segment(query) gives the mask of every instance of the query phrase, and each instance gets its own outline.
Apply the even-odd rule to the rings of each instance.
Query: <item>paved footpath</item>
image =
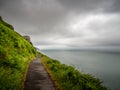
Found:
[[[26,81],[24,83],[24,89],[22,90],[55,90],[54,84],[52,82],[48,74],[40,61],[40,58],[38,58],[32,61],[31,62],[29,66],[28,71],[26,77]]]

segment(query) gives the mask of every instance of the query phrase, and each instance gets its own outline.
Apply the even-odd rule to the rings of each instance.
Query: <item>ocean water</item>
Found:
[[[71,65],[75,67],[81,71],[82,72],[91,74],[100,79],[103,81],[103,85],[107,86],[110,90],[120,90],[120,52],[101,51],[90,51],[84,50],[86,51],[82,50],[43,50],[39,52],[43,52],[41,53],[45,54],[50,57],[58,60],[62,63],[69,65]]]

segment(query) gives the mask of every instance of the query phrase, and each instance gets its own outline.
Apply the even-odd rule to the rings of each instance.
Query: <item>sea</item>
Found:
[[[98,78],[103,82],[103,86],[104,85],[110,90],[120,90],[120,52],[105,51],[103,50],[104,51],[90,50],[41,50],[39,51],[46,55],[52,58],[60,61],[61,63],[73,66],[74,67],[84,73],[93,75],[94,76],[97,78]]]

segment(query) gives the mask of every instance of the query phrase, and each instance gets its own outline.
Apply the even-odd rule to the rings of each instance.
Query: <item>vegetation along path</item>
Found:
[[[31,62],[29,66],[28,71],[26,77],[26,79],[24,83],[24,90],[55,90],[54,84],[52,82],[47,72],[40,61],[40,58],[38,58],[32,61]]]

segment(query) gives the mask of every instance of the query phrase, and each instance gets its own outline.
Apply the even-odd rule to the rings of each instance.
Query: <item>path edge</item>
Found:
[[[26,68],[23,78],[22,82],[22,86],[21,90],[24,90],[24,86],[26,79],[28,71],[30,64],[35,58],[33,59],[31,59],[29,63],[26,67]]]
[[[44,61],[43,63],[41,58],[41,62],[43,66],[47,72],[55,88],[55,90],[61,90],[60,87],[60,86],[57,81],[56,81],[51,73],[48,69],[46,65],[45,66]]]

